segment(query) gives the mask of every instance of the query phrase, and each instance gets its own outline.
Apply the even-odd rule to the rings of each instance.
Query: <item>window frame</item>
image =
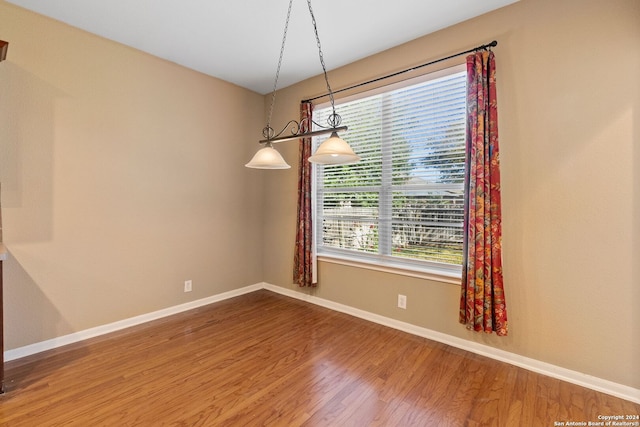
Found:
[[[314,254],[320,261],[412,277],[431,280],[459,285],[462,274],[462,264],[451,264],[387,255],[352,251],[333,247],[319,246],[318,241],[322,228],[321,221],[318,221],[318,198],[317,185],[320,175],[318,165],[312,165],[312,214],[314,227],[313,240],[313,248]],[[352,101],[377,95],[461,72],[466,72],[466,63],[460,64],[423,74],[419,76],[369,90],[350,96],[335,99],[336,109],[339,113],[339,105]],[[331,106],[329,102],[315,105],[315,110]],[[313,143],[316,149],[318,139],[314,138]]]

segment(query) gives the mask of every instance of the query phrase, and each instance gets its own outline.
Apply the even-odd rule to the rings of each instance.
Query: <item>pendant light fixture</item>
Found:
[[[272,95],[267,124],[262,132],[264,139],[258,142],[264,145],[245,166],[250,168],[265,169],[286,169],[291,168],[279,153],[272,145],[276,143],[327,134],[331,134],[329,138],[321,144],[313,155],[309,157],[309,162],[327,165],[338,165],[358,162],[360,159],[346,142],[338,136],[338,132],[347,131],[347,126],[341,126],[342,118],[335,112],[334,97],[329,82],[325,65],[316,23],[311,4],[311,0],[307,0],[308,6],[312,21],[318,49],[320,62],[328,91],[332,112],[327,119],[328,126],[321,125],[308,118],[298,121],[290,120],[278,134],[271,126],[271,121],[276,94],[278,80],[283,57],[293,0],[290,0],[287,15]],[[303,131],[303,129],[311,129],[314,123],[318,129],[314,131]],[[283,135],[288,129],[290,134]]]

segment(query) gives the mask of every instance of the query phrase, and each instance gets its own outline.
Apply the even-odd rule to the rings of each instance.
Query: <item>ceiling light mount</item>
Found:
[[[310,118],[306,118],[299,121],[291,119],[277,134],[271,126],[271,121],[276,95],[277,85],[285,47],[293,0],[289,0],[289,4],[285,24],[279,59],[273,88],[267,123],[262,132],[264,139],[259,141],[264,147],[258,151],[252,160],[244,166],[251,168],[268,169],[284,169],[290,167],[273,147],[275,143],[327,134],[331,134],[330,138],[321,144],[316,153],[309,158],[309,162],[329,165],[353,163],[359,161],[360,157],[356,155],[348,144],[338,136],[337,132],[346,131],[348,126],[341,126],[342,120],[341,116],[336,113],[333,93],[330,86],[326,69],[315,17],[311,4],[311,0],[307,0],[308,7],[311,17],[317,44],[319,56],[332,108],[332,112],[327,119],[328,126],[324,126],[317,123]],[[323,147],[327,142],[331,142],[330,146]],[[272,159],[273,163],[268,162],[267,158]],[[313,125],[317,128],[312,132]],[[288,130],[289,134],[283,135]],[[269,156],[263,156],[266,152]]]

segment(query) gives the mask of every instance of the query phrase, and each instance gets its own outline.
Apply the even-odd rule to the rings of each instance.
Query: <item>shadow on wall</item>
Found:
[[[53,232],[53,155],[55,132],[54,125],[56,100],[68,95],[7,59],[0,64],[0,181],[2,185],[1,199],[3,226],[3,236],[9,255],[4,264],[4,306],[6,323],[4,332],[5,348],[9,350],[71,332],[71,327],[63,321],[60,314],[16,255],[18,246],[23,243],[37,243],[51,241]]]
[[[42,291],[36,280],[27,273],[27,271],[10,250],[8,258],[4,263],[4,310],[6,319],[25,319],[17,324],[7,322],[4,329],[5,349],[9,350],[25,346],[29,344],[41,342],[56,336],[60,336],[74,332],[70,324],[65,321],[53,303]]]
[[[66,95],[46,82],[9,61],[4,61],[0,67],[0,182],[2,182],[2,203],[5,225],[4,236],[7,243],[47,241],[51,239],[52,232],[53,202],[52,187],[53,174],[54,116],[55,100]]]
[[[30,322],[22,321],[17,324],[5,324],[5,349],[15,349],[29,344],[43,341],[52,336],[57,336],[62,331],[71,332],[71,326],[65,322],[58,310],[42,291],[34,279],[30,277],[18,260],[10,253],[8,259],[4,263],[4,274],[6,279],[4,283],[4,310],[8,319],[21,319],[28,318]],[[48,375],[52,370],[61,368],[47,365],[41,353],[5,362],[5,394],[3,399],[8,400],[19,396],[15,392],[25,389],[31,384],[40,380]],[[64,365],[69,364],[88,352],[81,341],[73,346],[80,351],[73,352],[73,358],[65,358]],[[58,354],[67,351],[69,347],[61,347],[46,352],[47,356]],[[29,325],[28,330],[23,329],[25,325]]]

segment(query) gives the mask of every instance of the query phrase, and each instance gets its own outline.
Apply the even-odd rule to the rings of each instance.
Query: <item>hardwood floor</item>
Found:
[[[464,351],[266,291],[259,291],[105,336],[8,363],[6,367],[6,394],[0,397],[0,426],[264,426],[553,426],[563,422],[597,422],[599,415],[639,415],[639,405]]]

